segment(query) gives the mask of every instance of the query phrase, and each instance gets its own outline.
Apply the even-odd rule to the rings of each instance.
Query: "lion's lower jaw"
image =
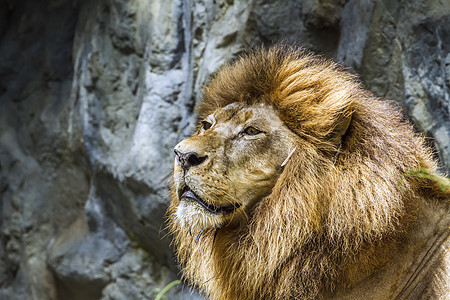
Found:
[[[176,220],[181,228],[187,232],[190,231],[195,232],[206,229],[213,228],[220,228],[222,224],[222,218],[221,214],[214,214],[206,213],[204,209],[197,204],[185,201],[181,201],[176,209],[175,214]]]

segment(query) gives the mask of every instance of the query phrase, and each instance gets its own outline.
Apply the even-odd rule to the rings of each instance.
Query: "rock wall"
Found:
[[[366,85],[378,95],[398,102],[416,126],[430,137],[445,171],[449,171],[450,117],[450,5],[446,1],[428,0],[403,2],[386,0],[306,0],[302,1],[234,0],[129,0],[70,1],[66,0],[0,0],[0,163],[0,299],[153,299],[160,289],[179,276],[164,225],[164,214],[169,201],[167,188],[173,159],[172,147],[194,129],[195,107],[201,95],[201,86],[218,67],[254,45],[270,45],[278,41],[295,42],[335,59],[359,73]],[[201,297],[183,284],[165,294],[171,299],[195,299]]]

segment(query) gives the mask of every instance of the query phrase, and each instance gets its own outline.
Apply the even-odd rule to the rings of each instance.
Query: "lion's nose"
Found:
[[[191,152],[183,153],[175,149],[174,150],[174,151],[181,166],[183,170],[186,170],[192,167],[199,165],[206,160],[207,156],[200,157],[198,153],[194,152]]]

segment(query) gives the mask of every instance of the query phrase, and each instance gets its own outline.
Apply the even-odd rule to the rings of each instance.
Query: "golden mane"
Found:
[[[274,107],[282,121],[299,137],[297,149],[288,162],[271,193],[253,209],[245,226],[212,230],[203,234],[200,241],[195,241],[195,236],[183,231],[171,216],[175,210],[174,201],[169,209],[169,227],[174,236],[178,259],[184,267],[186,277],[213,299],[263,299],[315,298],[339,286],[350,286],[383,265],[390,258],[398,236],[407,231],[411,221],[416,219],[423,199],[432,195],[435,201],[448,205],[449,193],[436,181],[416,176],[404,176],[411,170],[426,170],[431,173],[436,173],[436,164],[422,137],[414,132],[412,128],[392,105],[377,98],[362,87],[355,77],[334,63],[306,52],[284,47],[275,47],[267,51],[261,50],[254,51],[231,64],[222,67],[205,87],[203,99],[198,109],[200,119],[233,102],[243,102],[249,104],[266,103]]]

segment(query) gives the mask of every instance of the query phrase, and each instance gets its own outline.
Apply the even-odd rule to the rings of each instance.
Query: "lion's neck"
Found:
[[[181,248],[186,250],[186,256],[181,260],[186,262],[185,275],[191,280],[195,280],[196,284],[213,299],[254,299],[261,298],[274,299],[295,298],[310,299],[315,298],[325,290],[333,290],[335,280],[339,278],[339,286],[350,286],[379,269],[390,260],[393,247],[396,247],[394,239],[388,237],[376,243],[360,243],[358,248],[352,248],[344,247],[344,242],[336,240],[332,241],[324,237],[316,237],[305,241],[292,248],[293,236],[289,245],[283,245],[281,240],[270,243],[265,239],[258,238],[258,233],[242,229],[232,228],[223,228],[219,230],[211,230],[203,232],[201,237],[195,242],[196,234],[184,240],[184,244]],[[278,242],[278,247],[273,246]]]

